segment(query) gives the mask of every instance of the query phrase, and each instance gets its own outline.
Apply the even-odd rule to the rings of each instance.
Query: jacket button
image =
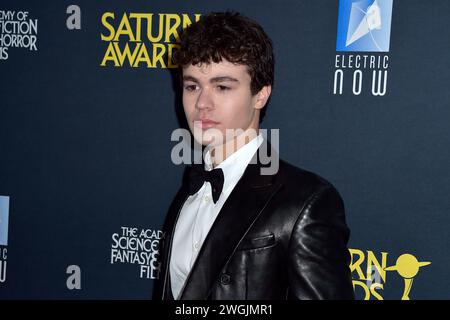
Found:
[[[220,283],[224,285],[228,285],[229,284],[231,279],[230,275],[226,274],[221,274],[220,279]]]

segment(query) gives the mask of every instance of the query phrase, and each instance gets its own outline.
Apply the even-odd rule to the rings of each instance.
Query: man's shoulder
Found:
[[[316,173],[307,170],[294,165],[284,160],[280,159],[279,166],[279,171],[277,175],[277,181],[283,185],[284,192],[293,194],[293,196],[303,198],[308,198],[314,195],[328,190],[339,196],[338,192],[334,185],[330,181]]]
[[[278,174],[276,176],[276,182],[281,185],[274,199],[279,204],[277,214],[285,213],[286,217],[295,218],[305,212],[304,209],[314,206],[316,210],[308,210],[306,214],[315,216],[315,218],[331,219],[344,216],[345,208],[344,202],[339,192],[331,182],[318,174],[298,167],[280,159]]]
[[[280,159],[279,164],[279,179],[284,183],[304,186],[309,185],[315,187],[328,187],[332,186],[331,182],[325,178],[316,173],[294,165],[284,160]]]

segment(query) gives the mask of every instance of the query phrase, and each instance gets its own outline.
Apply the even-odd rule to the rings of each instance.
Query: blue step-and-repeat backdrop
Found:
[[[172,54],[177,48],[181,30],[210,11],[235,10],[258,21],[274,42],[276,60],[275,87],[262,127],[268,131],[278,128],[280,157],[295,165],[319,174],[334,184],[344,199],[351,236],[349,246],[354,289],[357,299],[450,299],[450,279],[447,275],[450,262],[450,41],[450,2],[445,0],[332,0],[126,1],[61,1],[1,0],[0,5],[0,299],[151,299],[154,280],[159,276],[157,244],[163,236],[162,225],[170,203],[180,185],[184,167],[171,161],[171,152],[178,142],[172,138],[172,132],[184,124],[178,96],[174,89]]]

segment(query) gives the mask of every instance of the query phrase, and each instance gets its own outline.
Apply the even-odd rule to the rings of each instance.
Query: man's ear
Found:
[[[266,104],[271,94],[272,87],[271,85],[267,85],[263,87],[262,87],[260,91],[256,94],[256,102],[254,107],[257,109],[262,109]]]

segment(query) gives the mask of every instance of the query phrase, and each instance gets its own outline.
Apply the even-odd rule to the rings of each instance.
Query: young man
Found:
[[[166,236],[160,249],[161,263],[160,279],[155,283],[154,299],[353,299],[353,291],[349,267],[349,254],[347,248],[349,233],[345,220],[343,203],[336,189],[327,181],[312,173],[300,169],[280,160],[277,172],[271,175],[262,174],[259,148],[266,142],[258,131],[262,111],[269,99],[273,85],[274,65],[272,43],[261,27],[253,21],[236,13],[211,13],[186,29],[181,38],[181,49],[174,54],[174,61],[180,66],[182,73],[184,111],[190,128],[196,140],[206,147],[203,164],[191,166],[188,182],[181,187],[169,211],[164,228]]]

